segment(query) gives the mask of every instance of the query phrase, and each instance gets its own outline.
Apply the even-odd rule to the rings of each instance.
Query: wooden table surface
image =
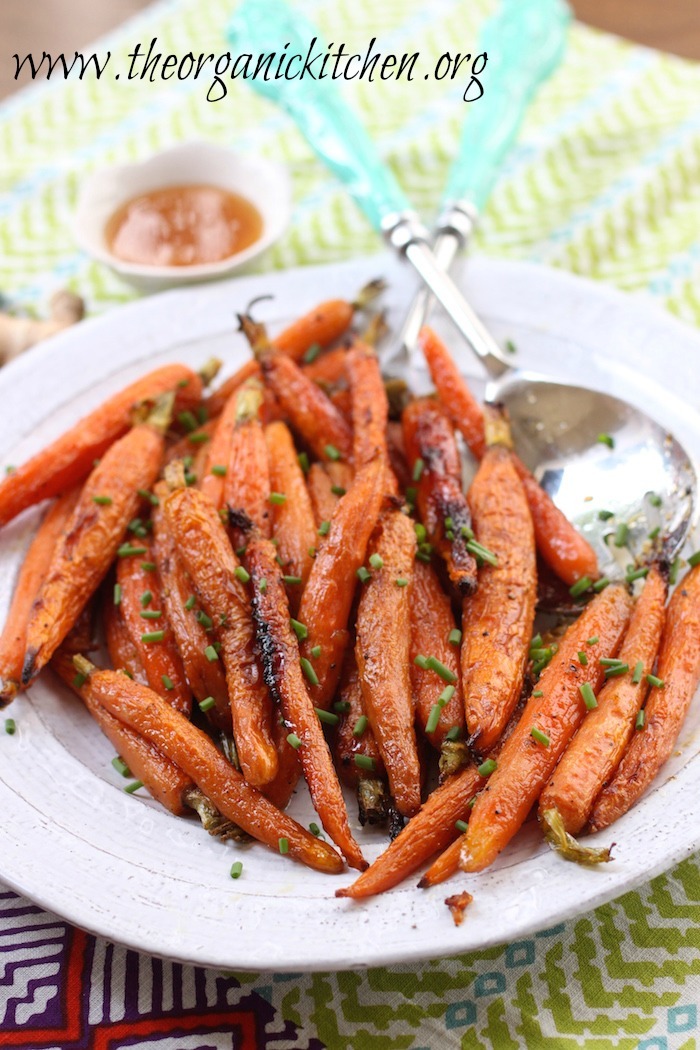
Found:
[[[0,99],[16,89],[13,54],[25,55],[31,51],[65,52],[70,53],[88,44],[147,5],[149,0],[21,0],[0,0],[0,40],[3,44],[0,66]],[[588,23],[651,46],[691,58],[700,59],[700,0],[570,0],[577,17]]]

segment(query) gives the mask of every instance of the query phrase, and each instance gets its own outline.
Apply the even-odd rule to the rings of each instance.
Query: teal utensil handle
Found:
[[[498,13],[485,24],[478,42],[479,53],[487,52],[488,60],[484,74],[485,89],[483,96],[469,106],[457,155],[451,169],[443,200],[446,205],[458,200],[471,202],[479,211],[483,207],[498,176],[504,158],[515,141],[526,110],[537,88],[557,66],[564,52],[570,11],[564,0],[503,0]]]
[[[384,165],[368,135],[330,80],[318,81],[309,76],[292,80],[265,80],[261,77],[250,79],[251,86],[290,114],[314,150],[352,195],[378,232],[382,231],[382,220],[387,216],[410,208],[408,201],[393,175]],[[312,40],[316,38],[315,50],[323,54],[326,47],[311,23],[279,0],[243,0],[228,27],[228,39],[241,52],[262,53],[281,52],[288,43],[287,54],[307,55]]]

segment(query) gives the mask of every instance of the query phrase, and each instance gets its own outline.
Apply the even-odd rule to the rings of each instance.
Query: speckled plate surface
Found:
[[[585,870],[564,862],[543,845],[535,827],[525,828],[492,869],[477,876],[458,876],[447,886],[467,889],[475,896],[464,924],[456,929],[444,904],[445,886],[419,892],[415,877],[385,896],[359,904],[334,898],[334,891],[352,876],[324,877],[254,844],[245,847],[215,842],[192,821],[171,817],[142,792],[132,797],[110,764],[114,751],[75,698],[47,674],[12,708],[18,733],[0,736],[0,880],[77,925],[142,951],[213,967],[292,971],[349,968],[448,955],[524,936],[615,897],[700,847],[700,823],[696,800],[700,791],[700,706],[696,701],[672,758],[640,803],[614,828],[615,861],[598,870]],[[256,295],[272,293],[276,298],[259,311],[274,326],[322,298],[350,294],[380,272],[390,280],[390,321],[398,325],[415,285],[408,270],[384,255],[355,262],[247,278],[153,297],[82,325],[41,346],[0,372],[1,428],[4,464],[20,462],[112,392],[157,363],[180,359],[197,365],[213,353],[223,357],[230,372],[247,356],[242,338],[233,333],[233,314]],[[675,432],[693,456],[700,459],[700,337],[644,299],[532,265],[474,260],[459,278],[497,338],[514,340],[523,365],[606,390],[640,405]],[[31,510],[0,533],[0,611],[4,614],[22,554],[38,518]],[[314,817],[305,789],[293,798],[290,813],[306,823]],[[357,831],[369,859],[380,853],[384,840],[380,832]],[[243,877],[231,881],[228,871],[234,859],[244,860]],[[478,371],[466,350],[460,351],[466,374]]]

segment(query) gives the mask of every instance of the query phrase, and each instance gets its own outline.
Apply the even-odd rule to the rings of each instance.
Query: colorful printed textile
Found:
[[[217,973],[148,958],[86,935],[8,891],[0,893],[0,1046],[36,1050],[137,1047],[141,1050],[378,1048],[620,1048],[624,1050],[689,1050],[697,1045],[700,990],[700,870],[695,857],[640,889],[586,915],[522,941],[453,959],[362,972],[317,975]],[[700,115],[700,67],[575,26],[566,62],[538,96],[484,216],[476,247],[505,256],[539,261],[650,293],[691,324],[700,322]],[[71,238],[70,217],[84,172],[106,163],[136,158],[180,140],[199,136],[282,159],[292,172],[296,207],[293,226],[258,268],[331,261],[378,249],[376,238],[347,196],[324,172],[288,120],[238,82],[229,84],[224,101],[206,102],[207,81],[145,83],[87,79],[34,86],[0,106],[0,290],[18,310],[35,308],[66,283],[86,296],[91,312],[103,311],[135,295],[113,275],[78,252]],[[460,85],[432,82],[348,85],[348,94],[413,201],[428,218],[435,211],[465,110]],[[327,36],[360,50],[372,36],[394,53],[419,51],[434,62],[445,49],[473,50],[478,22],[493,8],[487,0],[378,0],[305,0],[303,6]],[[98,46],[123,58],[139,41],[176,54],[226,51],[221,34],[233,7],[227,0],[166,0]]]

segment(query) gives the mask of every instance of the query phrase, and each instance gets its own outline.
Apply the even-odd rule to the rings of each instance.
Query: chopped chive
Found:
[[[210,645],[205,648],[204,653],[205,656],[209,662],[213,662],[218,659],[218,653],[216,649],[213,645]]]
[[[5,468],[5,474],[10,475],[16,472],[16,466],[12,465],[7,465]],[[95,463],[96,466],[99,461],[98,459]]]
[[[337,701],[333,703],[333,707],[334,711],[344,714],[348,713],[352,707],[348,701]]]
[[[356,574],[362,583],[364,583],[371,578],[371,574],[365,566],[361,566],[356,570]]]
[[[617,666],[624,662],[618,658],[600,658],[599,662],[601,666],[606,667]]]
[[[462,637],[462,631],[455,627],[450,633],[448,637],[448,643],[457,646],[461,645]]]
[[[240,860],[233,863],[230,870],[230,877],[233,879],[237,879],[241,876],[243,868],[242,862]]]
[[[454,742],[460,739],[461,731],[459,726],[456,725],[451,727],[445,735],[445,739],[451,742]]]
[[[145,571],[156,571],[157,567],[156,563],[147,561],[141,563],[141,568]]]
[[[405,496],[406,500],[409,504],[414,505],[416,501],[417,495],[417,489],[412,486],[406,488],[405,492]]]
[[[379,569],[382,568],[384,563],[382,557],[378,553],[373,553],[369,559],[370,566],[375,569]]]
[[[206,432],[200,431],[188,434],[188,441],[193,444],[203,444],[209,441],[210,439],[209,435]]]
[[[578,597],[584,594],[592,585],[592,579],[587,575],[580,578],[570,587],[569,592],[572,597]]]
[[[113,501],[110,496],[102,496],[98,495],[92,497],[92,501],[96,504],[102,506],[107,506],[111,505]]]
[[[335,495],[341,497],[346,494],[346,489],[341,486],[335,485],[331,485],[331,492]]]
[[[184,604],[184,606],[187,610],[191,610],[194,606],[196,602],[195,596],[191,595]]]
[[[354,759],[355,765],[359,768],[371,771],[374,771],[376,766],[375,761],[372,757],[361,754],[355,754]]]
[[[200,610],[196,614],[196,619],[207,631],[213,627],[213,622],[211,618],[204,612]]]
[[[121,603],[122,593],[122,589],[120,583],[115,583],[113,591],[113,601],[114,605],[119,606]]]
[[[285,837],[280,837],[278,841],[278,846],[280,854],[284,855],[289,852],[289,840]]]
[[[139,614],[142,618],[150,620],[156,620],[162,617],[162,610],[154,610],[142,609]]]
[[[414,664],[420,667],[421,669],[426,670],[428,669],[428,658],[421,654],[418,654],[414,659]]]
[[[326,456],[333,461],[338,461],[342,459],[342,455],[338,449],[332,444],[327,444],[324,449]]]
[[[627,544],[629,535],[629,526],[623,522],[618,525],[614,535],[614,545],[619,548],[623,547]]]
[[[301,747],[302,742],[300,738],[295,733],[291,733],[287,735],[286,739],[290,746],[297,750]]]
[[[497,767],[497,762],[492,759],[488,759],[476,768],[480,776],[485,777],[494,772]]]
[[[657,538],[662,528],[658,525],[648,533],[648,539],[653,540]]]
[[[320,343],[314,341],[303,354],[302,360],[306,365],[314,362],[321,352],[322,348]]]
[[[414,530],[416,535],[416,539],[419,544],[425,542],[427,536],[427,532],[424,525],[418,522],[414,526]]]
[[[134,677],[130,670],[124,669],[119,669],[121,670],[117,673],[121,673],[132,680],[134,680]]]
[[[202,712],[206,712],[215,706],[215,700],[213,696],[208,696],[198,704],[199,708]]]
[[[680,557],[676,557],[672,563],[670,567],[669,574],[669,584],[674,585],[677,581],[677,579],[681,561]]]
[[[320,645],[313,646],[310,651],[311,655],[314,659],[318,659],[320,657],[322,649]]]
[[[438,698],[438,704],[443,708],[450,700],[455,692],[455,686],[451,685],[447,685]]]
[[[189,378],[184,378],[179,381],[178,380],[177,386],[179,389],[183,389],[187,387],[188,386],[190,381]]]
[[[620,663],[613,666],[609,666],[606,668],[604,673],[606,678],[622,676],[629,671],[629,665],[626,663]]]
[[[144,643],[153,643],[162,641],[164,639],[165,631],[163,630],[156,630],[158,631],[148,632],[141,635],[141,641]]]
[[[127,778],[127,779],[132,777],[132,773],[127,765],[120,756],[116,756],[112,759],[111,763],[115,770],[123,777]]]
[[[598,643],[599,641],[599,636],[595,635],[587,639],[586,644],[590,646],[592,646]]]
[[[416,459],[413,469],[412,476],[412,480],[416,482],[420,481],[424,468],[425,464],[423,459],[420,457]]]
[[[190,469],[192,465],[194,460],[192,455],[188,455],[183,458],[182,462],[185,469]]]
[[[538,698],[542,697],[544,695],[542,690],[534,690],[532,694],[533,697]]]
[[[318,824],[312,821],[309,825],[309,829],[314,836],[319,837],[321,834],[321,830]]]
[[[461,536],[469,540],[473,540],[475,535],[472,528],[466,525],[463,525],[460,530]]]
[[[454,825],[457,830],[461,833],[466,833],[468,825],[465,821],[461,820],[457,820]]]
[[[640,660],[636,663],[632,677],[633,684],[639,684],[641,680],[643,673],[643,661]]]
[[[282,505],[286,502],[287,498],[286,493],[276,492],[271,492],[269,496],[269,502],[275,505]]]
[[[662,504],[662,497],[655,493],[651,493],[649,496],[649,502],[654,506],[659,508]]]
[[[330,725],[337,725],[339,721],[338,715],[320,708],[314,708],[315,711],[320,721]]]
[[[236,567],[234,574],[239,581],[243,583],[248,583],[250,579],[250,575],[244,567],[240,565]]]
[[[222,647],[220,642],[217,641],[213,643],[213,647],[217,654],[219,654],[221,650]]]
[[[544,660],[548,662],[551,658],[553,654],[552,647],[542,647],[538,648],[530,648],[529,652],[530,658],[536,661]]]
[[[364,715],[359,716],[353,728],[353,735],[356,737],[360,737],[365,731],[367,727],[368,721],[367,716],[363,714]]]
[[[431,656],[427,658],[427,665],[428,669],[432,670],[436,673],[445,681],[449,683],[453,683],[457,680],[457,676],[444,664],[435,657]]]
[[[640,730],[644,728],[645,722],[645,710],[641,709],[638,713],[635,723],[635,729]]]
[[[291,617],[290,624],[298,640],[301,641],[305,640],[308,636],[308,630],[306,625]]]
[[[435,704],[431,709],[425,727],[425,731],[428,735],[436,731],[439,721],[442,709],[441,704]]]
[[[587,654],[583,651],[578,651],[578,657],[579,661],[582,666],[586,666],[588,663],[588,659]]]
[[[144,786],[143,781],[137,780],[124,787],[124,792],[132,794],[134,793]]]
[[[297,460],[301,469],[304,474],[308,474],[310,466],[308,455],[306,452],[298,453]]]
[[[196,418],[192,412],[188,410],[185,410],[178,413],[177,418],[180,423],[187,432],[191,432],[197,429],[198,423]]]
[[[408,580],[402,577],[400,577],[395,580],[396,585],[402,588],[408,586],[409,582]]]
[[[164,688],[169,691],[174,689],[174,684],[169,676],[164,673],[161,678]]]
[[[7,735],[14,735],[16,731],[16,721],[12,718],[6,718],[4,725],[5,731]]]
[[[610,435],[606,433],[600,433],[597,438],[597,442],[606,445],[609,449],[614,449],[615,445],[614,438]]]
[[[700,564],[700,551],[698,551],[693,554],[687,558],[687,562],[690,567],[694,567]]]
[[[315,546],[310,546],[307,550],[309,557],[313,558],[316,556],[317,550]]]
[[[602,521],[606,521],[614,517],[614,513],[608,510],[604,509],[598,512],[598,518]]]
[[[661,679],[656,676],[651,674],[647,674],[646,679],[649,684],[654,687],[659,688],[664,688],[665,682]]]
[[[290,575],[283,575],[282,578],[286,585],[291,586],[300,585],[302,582],[302,578],[298,576]]]
[[[142,555],[147,552],[147,548],[134,546],[128,543],[123,543],[118,549],[116,554],[120,557],[125,557],[129,556]]]
[[[610,581],[608,577],[603,576],[593,584],[593,588],[592,588],[595,593],[599,593],[603,590],[609,585]]]
[[[145,489],[141,489],[137,489],[137,493],[141,498],[146,500],[154,506],[159,506],[160,502],[159,498],[153,493]]]
[[[596,698],[590,683],[585,683],[579,687],[579,691],[587,709],[592,710],[598,706]]]
[[[535,649],[541,647],[543,643],[542,635],[539,633],[533,637],[530,644],[530,650]]]
[[[628,570],[625,578],[627,583],[631,583],[639,579],[645,578],[649,572],[648,566],[643,568]]]
[[[197,483],[197,474],[191,471],[186,471],[184,475],[186,486],[190,487]]]
[[[215,476],[221,477],[225,477],[227,474],[227,466],[223,464],[214,464],[210,469],[210,473]]]
[[[206,408],[204,405],[200,405],[196,411],[197,418],[200,425],[205,425],[208,421],[208,413]]]
[[[446,539],[451,542],[455,540],[455,535],[453,531],[448,529],[445,533]]]
[[[330,529],[331,523],[327,520],[322,521],[317,530],[319,535],[324,536],[328,535]]]
[[[545,748],[549,747],[550,743],[550,738],[543,732],[534,725],[531,730],[531,735],[538,743],[542,744]]]
[[[141,606],[144,608],[150,603],[153,597],[151,590],[147,590],[141,595],[140,602]]]
[[[301,656],[300,661],[301,668],[309,683],[316,687],[319,683],[319,680],[315,670],[309,660]]]
[[[258,589],[261,594],[265,594],[267,591],[267,583],[266,578],[261,578],[259,582]]]
[[[247,550],[247,546],[243,544],[243,546],[236,548],[235,552],[237,557],[242,558],[245,554]]]
[[[466,544],[467,550],[477,558],[493,566],[498,566],[498,559],[497,555],[480,544],[475,539],[469,539]]]

